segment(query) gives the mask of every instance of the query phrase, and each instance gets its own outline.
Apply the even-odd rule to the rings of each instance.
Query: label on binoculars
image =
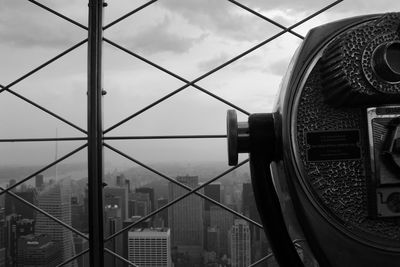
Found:
[[[358,130],[347,130],[343,131],[335,131],[313,132],[308,132],[306,136],[307,143],[309,147],[307,150],[307,157],[308,161],[327,161],[336,160],[359,159],[361,158],[361,150],[359,145],[360,135]]]

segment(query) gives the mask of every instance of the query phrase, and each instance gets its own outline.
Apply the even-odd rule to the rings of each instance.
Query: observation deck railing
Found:
[[[291,34],[300,39],[305,38],[294,29],[344,0],[337,0],[292,25],[287,27],[234,0],[225,0],[278,27],[281,31],[192,80],[187,79],[125,47],[103,36],[103,32],[148,7],[157,3],[160,0],[151,0],[108,24],[103,27],[103,10],[106,5],[103,0],[89,0],[88,27],[35,0],[26,0],[76,27],[88,32],[88,38],[84,39],[6,85],[0,84],[0,93],[8,93],[81,132],[86,137],[38,138],[0,139],[0,142],[50,142],[87,141],[82,145],[24,178],[7,188],[0,187],[0,195],[8,194],[68,229],[79,236],[89,241],[89,248],[75,255],[57,266],[62,266],[89,252],[91,266],[103,266],[103,254],[108,253],[132,266],[136,265],[110,249],[104,247],[104,243],[127,231],[132,227],[170,207],[188,196],[194,194],[215,205],[256,226],[262,228],[261,224],[253,220],[201,193],[201,189],[247,163],[248,159],[241,161],[237,166],[230,168],[204,183],[196,188],[192,188],[151,167],[108,143],[109,140],[158,139],[209,139],[226,138],[224,134],[205,135],[119,136],[111,136],[112,131],[136,117],[151,109],[157,105],[190,87],[194,88],[203,93],[233,108],[246,115],[251,113],[198,84],[202,80],[212,75],[267,44],[285,34]],[[102,187],[103,167],[103,148],[110,150],[134,163],[167,180],[185,189],[187,193],[171,201],[166,205],[146,215],[139,220],[109,236],[104,238],[102,220],[103,212]],[[102,128],[102,90],[101,78],[103,74],[101,65],[102,53],[102,46],[104,42],[149,65],[175,78],[184,84],[180,87],[105,129]],[[12,191],[13,189],[68,158],[88,147],[89,217],[89,237],[40,208],[23,199]],[[49,66],[53,63],[88,42],[88,127],[86,131],[73,122],[68,120],[17,92],[13,89],[22,81],[33,75],[40,70]],[[273,257],[271,253],[256,262],[254,262],[248,267],[255,266]]]

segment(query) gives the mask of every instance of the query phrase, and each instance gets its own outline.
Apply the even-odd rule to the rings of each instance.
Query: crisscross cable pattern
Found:
[[[338,0],[326,6],[294,24],[287,27],[235,0],[227,0],[228,2],[281,29],[281,31],[228,60],[225,62],[192,80],[187,79],[138,54],[107,38],[103,38],[104,42],[145,63],[171,76],[184,83],[181,87],[161,97],[157,100],[120,121],[116,122],[108,128],[103,130],[103,134],[109,133],[127,122],[168,99],[189,87],[193,87],[199,91],[247,115],[251,114],[237,105],[215,94],[199,85],[197,83],[226,67],[283,35],[287,32],[300,39],[305,38],[294,30],[294,29],[344,0]],[[194,194],[228,212],[262,229],[262,225],[205,195],[198,191],[248,162],[248,160],[244,160],[238,165],[223,172],[219,175],[209,180],[196,188],[192,188],[181,183],[105,142],[103,146],[124,158],[146,169],[168,181],[186,190],[185,194],[171,201],[166,205],[150,213],[123,229],[105,238],[104,243],[127,231],[134,226],[168,208],[185,198]],[[63,57],[89,41],[84,39],[31,70],[7,85],[0,85],[0,93],[6,92],[44,112],[84,134],[84,137],[42,138],[24,138],[0,139],[0,142],[35,142],[58,141],[88,141],[88,131],[83,129],[72,122],[11,89],[19,83],[33,75],[40,70],[63,58]],[[43,210],[30,203],[12,192],[11,190],[28,181],[37,175],[63,161],[87,147],[87,142],[85,144],[66,154],[53,162],[29,175],[8,188],[0,188],[0,195],[8,194],[70,230],[85,239],[89,239],[87,236]],[[104,136],[103,140],[165,139],[225,138],[226,135],[217,134],[213,135],[181,135],[159,136]],[[35,0],[26,0],[34,5],[81,29],[88,31],[88,27]],[[101,28],[105,31],[131,16],[158,2],[158,0],[153,0],[147,2],[106,25]],[[105,247],[105,252],[132,266],[138,266],[114,252]],[[62,266],[69,263],[91,250],[86,249],[57,266]],[[269,254],[249,266],[256,266],[274,256]]]

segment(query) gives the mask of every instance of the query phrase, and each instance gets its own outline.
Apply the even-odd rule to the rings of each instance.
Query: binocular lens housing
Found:
[[[400,41],[395,41],[380,45],[374,52],[372,63],[373,64],[373,68],[377,76],[379,76],[383,80],[392,83],[396,83],[400,82]]]

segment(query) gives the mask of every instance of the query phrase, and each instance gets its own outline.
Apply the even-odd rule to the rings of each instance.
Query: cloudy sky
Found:
[[[105,30],[104,36],[114,42],[189,80],[194,79],[279,32],[279,28],[250,13],[227,0],[160,0],[136,14]],[[0,85],[5,86],[56,55],[85,39],[86,31],[50,13],[26,0],[0,0]],[[227,67],[200,81],[198,85],[250,112],[266,112],[271,110],[280,82],[290,59],[302,39],[290,34],[286,34],[249,54]],[[146,64],[109,44],[104,43],[104,89],[108,92],[104,99],[104,128],[109,127],[183,85],[183,82]],[[228,106],[190,86],[174,96],[107,134],[107,136],[136,135],[225,134],[225,114]],[[26,79],[14,85],[11,89],[86,130],[86,63],[87,45],[83,44],[75,50]],[[82,133],[37,109],[7,92],[0,93],[0,138],[56,137],[83,137]],[[115,141],[110,143],[139,159],[148,162],[226,160],[226,149],[225,140],[134,141]],[[333,2],[324,0],[240,0],[241,3],[286,26],[291,25]],[[346,17],[372,13],[400,11],[400,1],[392,0],[371,1],[345,0],[335,7],[294,29],[298,34],[305,35],[309,29],[318,25]],[[55,143],[0,143],[0,166],[11,164],[45,164],[54,159]],[[82,24],[87,26],[87,0],[44,0],[38,1]],[[105,25],[146,2],[137,0],[109,0],[105,13]],[[83,142],[68,142],[58,144],[58,154],[63,155]],[[106,161],[124,161],[112,152],[106,150]],[[85,159],[85,150],[69,160],[76,161]]]

